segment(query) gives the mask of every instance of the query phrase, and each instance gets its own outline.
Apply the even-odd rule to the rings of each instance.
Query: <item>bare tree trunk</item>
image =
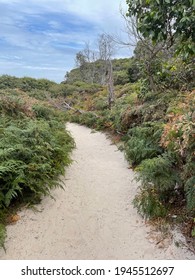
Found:
[[[111,109],[113,102],[114,104],[115,96],[114,91],[113,76],[113,69],[112,62],[110,59],[108,62],[108,83],[107,81],[108,89],[108,103],[109,109]]]
[[[103,64],[103,68],[104,72],[102,74],[102,79],[106,78],[106,82],[108,89],[108,105],[110,109],[114,101],[114,94],[113,75],[113,70],[111,57],[112,57],[114,50],[114,43],[112,39],[109,35],[103,34],[102,33],[99,37],[98,43],[100,58],[102,60]]]

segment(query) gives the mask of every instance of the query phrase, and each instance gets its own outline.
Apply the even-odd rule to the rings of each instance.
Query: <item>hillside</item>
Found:
[[[104,61],[99,59],[97,61],[89,63],[88,62],[84,65],[71,70],[71,71],[66,73],[65,78],[65,82],[69,84],[71,84],[75,82],[82,81],[87,83],[91,83],[91,74],[93,71],[93,83],[100,84],[101,84],[103,72],[104,72]],[[129,68],[130,64],[130,59],[126,58],[122,59],[123,58],[119,59],[112,59],[113,70],[114,74],[114,84],[121,84],[123,85],[129,82],[129,76],[127,70]]]

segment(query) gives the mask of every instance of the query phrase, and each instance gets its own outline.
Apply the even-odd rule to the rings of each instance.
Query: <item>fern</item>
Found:
[[[141,163],[141,161],[145,159],[154,157],[158,155],[161,151],[162,150],[154,145],[152,145],[148,144],[144,139],[139,139],[135,137],[133,137],[126,143],[125,147],[125,151],[126,157],[130,163],[131,162],[133,165]]]
[[[164,153],[164,154],[154,158],[150,159],[143,160],[140,165],[136,169],[138,172],[137,179],[141,181],[141,189],[139,194],[135,198],[133,202],[135,207],[137,207],[139,213],[140,213],[147,218],[160,217],[165,216],[167,212],[170,199],[173,198],[175,199],[177,196],[175,190],[175,186],[182,186],[182,183],[178,173],[174,168],[173,159],[168,154]]]
[[[185,188],[187,200],[187,206],[188,210],[193,211],[195,214],[195,176],[193,176],[189,178],[185,184]]]
[[[166,208],[159,199],[158,193],[156,192],[155,188],[154,188],[150,186],[149,188],[143,187],[140,191],[135,197],[133,201],[134,208],[135,207],[136,207],[139,214],[140,214],[147,219],[148,218],[152,218],[163,217],[167,214],[167,210]]]
[[[44,195],[48,194],[53,186],[59,185],[58,179],[59,175],[64,173],[64,168],[71,163],[70,156],[70,152],[74,146],[73,141],[69,134],[65,131],[63,122],[61,122],[62,118],[61,114],[58,114],[52,110],[43,108],[43,110],[38,108],[44,112],[49,112],[49,116],[46,120],[45,116],[40,116],[39,119],[30,119],[26,118],[18,120],[5,121],[5,117],[0,119],[0,127],[4,128],[0,134],[0,207],[7,207],[11,204],[13,200],[20,199],[25,199],[25,195],[40,199]]]
[[[176,171],[173,167],[173,164],[167,154],[164,154],[157,157],[150,159],[145,160],[135,169],[139,172],[138,179],[139,180],[140,180],[145,184],[149,183],[150,182],[158,189],[163,191],[169,189],[173,189],[176,183],[180,183],[179,177]]]
[[[145,123],[143,127],[137,127],[133,128],[128,131],[128,135],[130,139],[127,142],[125,146],[125,152],[127,160],[133,164],[134,165],[140,164],[142,160],[155,157],[160,154],[162,153],[162,149],[159,145],[160,138],[162,133],[162,124],[157,123],[153,124],[149,123]]]

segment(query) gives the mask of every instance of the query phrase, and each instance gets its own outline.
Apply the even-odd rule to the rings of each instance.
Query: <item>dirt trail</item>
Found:
[[[74,124],[68,124],[67,127],[75,139],[77,148],[73,153],[74,162],[67,170],[65,178],[63,178],[65,191],[61,189],[55,189],[52,193],[56,200],[46,197],[37,208],[40,212],[35,212],[29,209],[24,209],[19,214],[21,218],[16,224],[7,226],[8,235],[5,246],[7,251],[0,250],[0,259],[118,259],[195,259],[193,255],[185,249],[179,248],[174,245],[174,240],[158,249],[156,238],[150,238],[151,230],[144,222],[133,207],[131,201],[136,192],[137,186],[133,180],[134,176],[133,172],[129,169],[122,152],[118,151],[116,146],[111,144],[104,134],[100,133],[91,133],[90,129]]]

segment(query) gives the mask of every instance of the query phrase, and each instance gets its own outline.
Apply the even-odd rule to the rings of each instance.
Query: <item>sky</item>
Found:
[[[44,78],[59,82],[63,81],[65,73],[75,67],[75,55],[84,48],[86,43],[89,43],[91,49],[95,49],[97,45],[96,42],[99,35],[105,32],[112,35],[117,34],[123,34],[124,26],[124,22],[120,14],[120,5],[122,5],[124,11],[127,9],[126,0],[30,0],[0,0],[0,75],[5,74],[21,77],[25,76],[37,78]],[[133,50],[117,47],[115,54],[116,57],[130,57]]]

